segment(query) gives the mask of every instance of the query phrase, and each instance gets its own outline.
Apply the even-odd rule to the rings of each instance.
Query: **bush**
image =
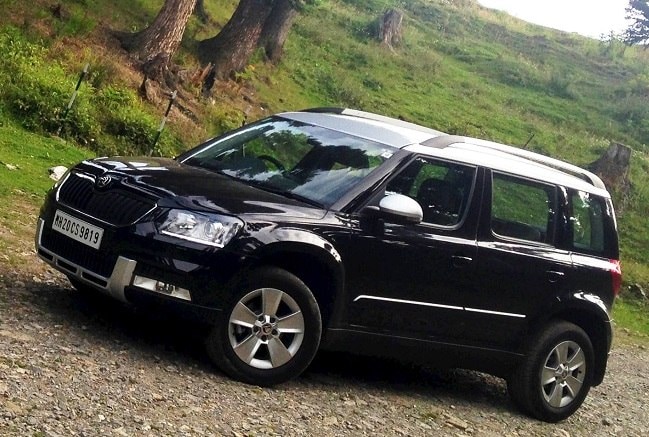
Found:
[[[66,108],[73,92],[73,84],[63,69],[59,64],[46,65],[43,61],[45,50],[41,47],[28,41],[15,30],[10,28],[0,34],[0,49],[5,55],[0,63],[5,86],[0,95],[6,103],[8,109],[27,129],[38,132],[62,133],[84,144],[89,143],[98,133],[99,127],[92,115],[92,109],[82,94],[92,93],[92,88],[88,86],[83,87],[75,104],[66,115]]]
[[[93,73],[92,65],[90,80],[103,88],[97,89],[88,82],[83,83],[72,107],[66,112],[78,76],[67,73],[61,64],[46,61],[48,51],[39,44],[29,41],[15,28],[5,28],[0,31],[0,50],[4,55],[0,60],[0,80],[5,85],[0,91],[0,102],[27,129],[36,132],[55,134],[72,139],[83,145],[90,146],[97,152],[115,154],[142,154],[150,152],[162,115],[162,108],[159,115],[150,113],[133,90],[107,83],[110,66],[104,65]],[[173,155],[183,146],[175,135],[165,131],[156,147],[157,152]]]

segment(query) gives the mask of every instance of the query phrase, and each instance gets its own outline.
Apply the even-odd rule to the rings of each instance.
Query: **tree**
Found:
[[[131,53],[142,62],[142,68],[147,77],[157,80],[161,80],[169,64],[171,58],[178,48],[185,30],[187,22],[193,11],[197,0],[165,0],[164,4],[154,21],[151,25],[142,31],[134,34],[130,33],[116,33],[123,47]]]
[[[277,63],[280,59],[283,53],[283,47],[297,15],[301,13],[311,6],[319,4],[323,0],[275,0],[274,5],[263,27],[258,46],[263,48],[267,58],[273,63]]]
[[[379,28],[379,34],[378,36],[384,45],[392,49],[395,46],[401,43],[403,36],[403,32],[402,25],[404,16],[401,11],[392,8],[392,9],[387,10],[380,21]]]
[[[289,0],[276,0],[272,9],[264,24],[258,45],[263,48],[267,57],[270,61],[275,63],[279,61],[283,53],[283,47],[295,19],[299,12],[304,6],[303,1]]]
[[[200,42],[198,48],[200,61],[206,64],[211,64],[210,71],[203,84],[203,93],[208,94],[216,80],[226,79],[245,68],[255,50],[260,47],[264,49],[265,53],[269,60],[276,62],[280,59],[283,52],[283,47],[296,16],[307,7],[318,3],[322,0],[241,0],[232,17],[219,34],[212,38]]]
[[[627,9],[626,7],[627,19],[633,20],[633,22],[627,29],[624,34],[624,41],[628,44],[641,44],[649,42],[649,1],[645,0],[630,0]]]
[[[197,17],[203,24],[207,24],[208,23],[210,19],[209,15],[205,9],[204,0],[197,0],[195,9],[195,13]]]
[[[231,19],[216,36],[199,42],[198,49],[199,59],[205,64],[212,64],[203,84],[203,93],[208,94],[216,80],[229,78],[235,73],[243,70],[257,47],[264,24],[271,11],[274,2],[269,0],[241,0]]]

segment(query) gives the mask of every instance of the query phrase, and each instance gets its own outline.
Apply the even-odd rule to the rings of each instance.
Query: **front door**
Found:
[[[398,193],[408,195],[419,202],[424,213],[423,221],[416,225],[385,223],[381,226],[366,225],[362,219],[355,220],[349,245],[341,249],[346,268],[345,295],[349,328],[436,341],[447,341],[461,338],[464,324],[462,296],[474,281],[474,261],[477,254],[476,227],[481,193],[479,188],[477,168],[428,158],[418,158],[388,182],[386,189],[373,201],[377,203],[384,194]]]

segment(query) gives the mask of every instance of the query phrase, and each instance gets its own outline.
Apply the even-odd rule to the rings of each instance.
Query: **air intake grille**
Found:
[[[108,223],[118,226],[124,226],[132,224],[141,218],[155,206],[152,202],[119,188],[112,188],[102,192],[94,189],[94,184],[90,177],[83,177],[72,173],[59,189],[59,202],[72,208]]]
[[[59,256],[71,262],[97,274],[104,277],[110,277],[112,271],[117,259],[117,255],[110,255],[105,252],[101,252],[71,239],[50,229],[44,229],[41,238],[41,245],[45,248],[55,253]]]

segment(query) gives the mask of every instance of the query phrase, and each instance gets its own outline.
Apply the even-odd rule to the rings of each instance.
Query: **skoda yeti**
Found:
[[[205,345],[209,356],[226,374],[247,383],[268,386],[296,377],[309,365],[319,348],[480,370],[505,378],[514,404],[537,419],[554,422],[568,417],[581,405],[590,388],[603,381],[612,337],[610,312],[621,283],[616,221],[610,196],[599,177],[570,164],[527,151],[482,140],[450,135],[406,122],[360,111],[323,108],[275,115],[211,140],[175,158],[100,158],[83,161],[70,170],[49,192],[38,218],[36,241],[38,256],[68,276],[74,287],[98,290],[133,306],[176,310],[211,326]]]

